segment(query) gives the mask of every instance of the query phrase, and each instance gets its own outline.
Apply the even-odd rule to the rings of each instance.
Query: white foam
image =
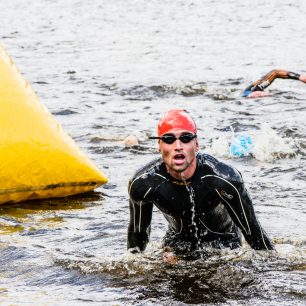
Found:
[[[232,158],[236,158],[231,155],[229,149],[230,144],[234,136],[243,135],[250,135],[253,141],[253,145],[249,155],[260,161],[271,162],[277,159],[293,157],[297,155],[298,147],[299,147],[297,139],[289,138],[280,136],[275,130],[268,126],[263,126],[260,130],[238,133],[228,132],[222,135],[218,138],[212,140],[211,146],[206,149],[207,152],[220,157]]]

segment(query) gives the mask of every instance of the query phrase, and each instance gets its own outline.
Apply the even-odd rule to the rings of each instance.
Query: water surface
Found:
[[[272,95],[268,98],[249,100],[240,98],[239,94],[248,83],[275,67],[306,74],[305,63],[306,2],[286,0],[276,1],[143,1],[139,0],[111,1],[26,1],[16,0],[9,2],[0,2],[1,42],[6,48],[23,74],[31,83],[42,101],[80,146],[110,179],[109,183],[92,193],[67,198],[28,202],[0,206],[0,300],[3,305],[22,305],[26,303],[40,305],[143,305],[187,305],[191,304],[214,305],[303,305],[306,297],[305,254],[306,228],[305,215],[306,193],[305,172],[306,140],[305,116],[306,110],[305,85],[291,80],[276,80],[269,89]],[[238,251],[208,250],[203,260],[170,266],[162,264],[160,242],[167,227],[159,211],[154,212],[151,242],[143,255],[133,256],[126,254],[126,236],[128,220],[128,206],[127,183],[135,170],[158,155],[156,144],[147,138],[155,134],[157,121],[163,112],[174,107],[187,109],[198,123],[201,150],[211,153],[238,168],[242,173],[252,198],[258,218],[275,244],[277,252],[255,252],[246,245]],[[233,132],[250,134],[254,140],[254,157],[233,158],[229,155],[228,146]],[[132,134],[140,139],[140,147],[124,148],[123,139]]]

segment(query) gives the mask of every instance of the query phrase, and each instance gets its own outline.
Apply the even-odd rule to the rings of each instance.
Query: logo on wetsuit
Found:
[[[225,197],[229,199],[232,199],[233,197],[233,195],[229,194],[228,194],[223,190],[221,190],[220,194]]]
[[[173,179],[172,183],[178,185],[182,186],[186,186],[187,184],[187,186],[191,184],[191,181],[184,181],[186,182],[174,180]]]
[[[263,90],[264,89],[270,85],[270,84],[269,80],[267,80],[257,86],[259,87],[259,88]]]

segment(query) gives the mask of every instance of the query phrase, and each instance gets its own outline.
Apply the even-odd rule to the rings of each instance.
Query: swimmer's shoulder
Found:
[[[138,178],[145,178],[147,177],[146,174],[152,175],[155,173],[162,172],[161,168],[163,163],[161,157],[157,157],[140,168],[135,172],[131,180],[133,181],[134,180]]]
[[[242,176],[238,170],[232,166],[224,162],[219,160],[213,156],[209,154],[204,153],[200,153],[197,157],[199,163],[200,162],[203,168],[203,166],[209,167],[211,175],[213,175],[234,184],[242,184],[243,182]]]
[[[165,175],[165,168],[161,158],[160,157],[151,161],[136,171],[132,178],[130,179],[129,184],[129,195],[136,200],[141,200],[148,191],[151,187],[151,189],[161,181],[165,180],[166,181],[167,179]]]

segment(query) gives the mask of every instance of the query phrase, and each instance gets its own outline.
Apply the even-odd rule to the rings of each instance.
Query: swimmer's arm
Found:
[[[299,80],[305,83],[306,83],[306,76],[301,75],[290,71],[274,69],[268,73],[260,79],[254,82],[245,89],[241,95],[241,96],[245,97],[254,98],[266,96],[268,96],[268,93],[264,93],[263,90],[272,84],[275,79],[277,78],[288,79],[292,79]]]
[[[267,96],[268,94],[263,92],[264,89],[271,85],[274,80],[279,76],[280,77],[284,74],[280,72],[282,71],[280,70],[272,70],[257,81],[253,82],[242,92],[241,96],[246,97],[254,97]]]
[[[128,234],[127,245],[128,251],[132,253],[136,253],[143,252],[145,249],[149,240],[152,216],[153,207],[153,203],[151,202],[140,201],[138,202],[132,199],[129,200],[130,214],[130,220],[128,228]]]
[[[233,201],[227,201],[227,207],[228,211],[235,223],[241,230],[246,240],[253,249],[258,250],[273,250],[274,248],[272,243],[261,226],[256,217],[252,202],[245,187],[243,182],[240,187],[236,189],[239,193],[239,197],[233,197]]]
[[[262,228],[256,217],[252,202],[245,187],[241,173],[234,168],[221,162],[220,162],[215,165],[215,171],[216,175],[203,177],[202,182],[206,182],[207,186],[216,191],[221,200],[235,224],[239,227],[247,241],[253,249],[260,250],[273,250],[273,245]]]

